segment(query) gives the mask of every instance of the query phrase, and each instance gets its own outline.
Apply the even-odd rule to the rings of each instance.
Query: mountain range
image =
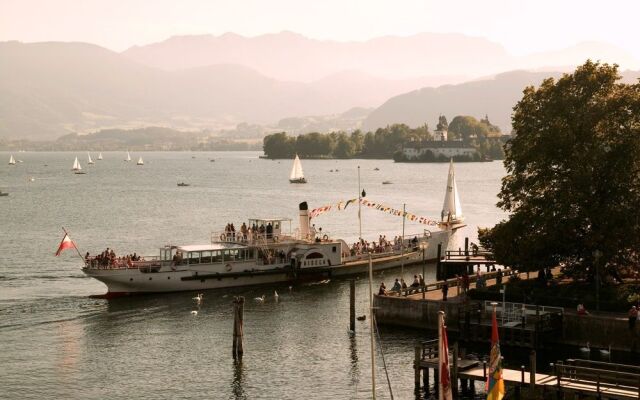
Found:
[[[338,115],[354,107],[376,108],[363,124],[366,130],[396,122],[432,122],[439,113],[482,115],[488,113],[499,125],[508,124],[508,116],[524,85],[536,82],[550,73],[515,73],[490,77],[507,66],[525,63],[531,68],[582,63],[587,56],[631,64],[636,60],[618,49],[607,45],[586,44],[544,56],[513,57],[497,44],[484,39],[455,34],[423,34],[406,37],[383,37],[364,42],[319,41],[288,32],[251,38],[230,34],[219,36],[183,36],[117,53],[95,45],[76,42],[0,42],[0,138],[52,139],[71,132],[85,133],[105,128],[133,128],[158,125],[181,129],[232,129],[241,122],[278,126],[277,121],[309,116]],[[568,67],[548,67],[551,71],[564,70]]]

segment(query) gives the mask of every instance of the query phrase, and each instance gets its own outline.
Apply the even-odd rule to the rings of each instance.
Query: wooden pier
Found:
[[[640,367],[636,366],[575,359],[570,359],[550,365],[551,374],[536,373],[536,358],[535,351],[531,352],[529,371],[523,365],[520,370],[503,369],[502,373],[505,387],[514,389],[516,398],[520,399],[523,392],[526,391],[535,398],[552,398],[563,399],[565,395],[584,396],[593,396],[600,398],[625,400],[640,399]],[[460,387],[462,394],[475,392],[474,381],[487,381],[487,362],[459,357],[457,341],[450,349],[450,360],[452,391],[456,399]],[[416,346],[414,366],[415,376],[415,392],[424,389],[428,394],[430,389],[429,382],[431,373],[433,369],[434,385],[437,394],[438,360],[438,339],[422,342]]]

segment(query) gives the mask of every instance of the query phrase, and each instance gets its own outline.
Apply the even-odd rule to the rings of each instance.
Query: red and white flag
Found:
[[[449,360],[448,341],[446,327],[444,323],[444,312],[440,310],[438,319],[439,329],[439,349],[438,353],[439,359],[439,365],[440,375],[438,385],[439,383],[439,400],[451,400],[452,396]]]
[[[73,248],[77,248],[74,242],[69,238],[68,234],[65,233],[65,234],[55,254],[55,256],[59,256],[63,250]]]

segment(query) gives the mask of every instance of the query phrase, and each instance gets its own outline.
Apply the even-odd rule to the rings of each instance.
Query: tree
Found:
[[[497,261],[527,269],[563,264],[567,271],[592,278],[595,274],[594,261],[598,261],[601,273],[616,273],[617,268],[638,268],[640,241],[640,221],[638,209],[640,205],[640,84],[619,84],[618,66],[588,62],[558,80],[546,79],[539,88],[527,87],[522,98],[515,107],[512,122],[515,135],[506,145],[505,166],[509,175],[503,178],[498,206],[511,214],[509,219],[480,235],[482,243],[494,250]]]
[[[295,139],[287,136],[286,132],[281,132],[265,136],[263,140],[263,150],[266,156],[270,158],[292,158],[295,151],[294,147],[295,143]]]
[[[355,153],[355,145],[346,134],[343,132],[337,135],[336,144],[335,148],[333,152],[333,155],[338,158],[343,158],[345,159],[353,157]]]

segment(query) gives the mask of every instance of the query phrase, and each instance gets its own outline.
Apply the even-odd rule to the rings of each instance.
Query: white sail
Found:
[[[88,164],[94,164],[94,163],[91,157],[89,152],[87,153],[88,159]]]
[[[297,154],[296,154],[290,175],[290,180],[300,180],[304,179],[304,174],[302,169],[301,162]]]
[[[77,157],[76,157],[72,168],[73,170],[78,171],[82,170],[82,169]]]
[[[14,159],[13,155],[10,156],[9,165],[15,165],[16,163],[15,159]]]
[[[131,161],[131,157],[129,151],[127,151],[127,157],[125,161]]]
[[[102,160],[103,159],[102,154],[101,152],[100,152],[97,159],[100,160]]]
[[[144,163],[142,157],[139,157],[139,160],[137,161],[137,165],[144,165]]]
[[[453,165],[453,159],[450,163],[448,175],[446,192],[441,216],[441,220],[446,223],[460,223],[464,221],[464,215],[463,215],[455,178],[454,166]]]

